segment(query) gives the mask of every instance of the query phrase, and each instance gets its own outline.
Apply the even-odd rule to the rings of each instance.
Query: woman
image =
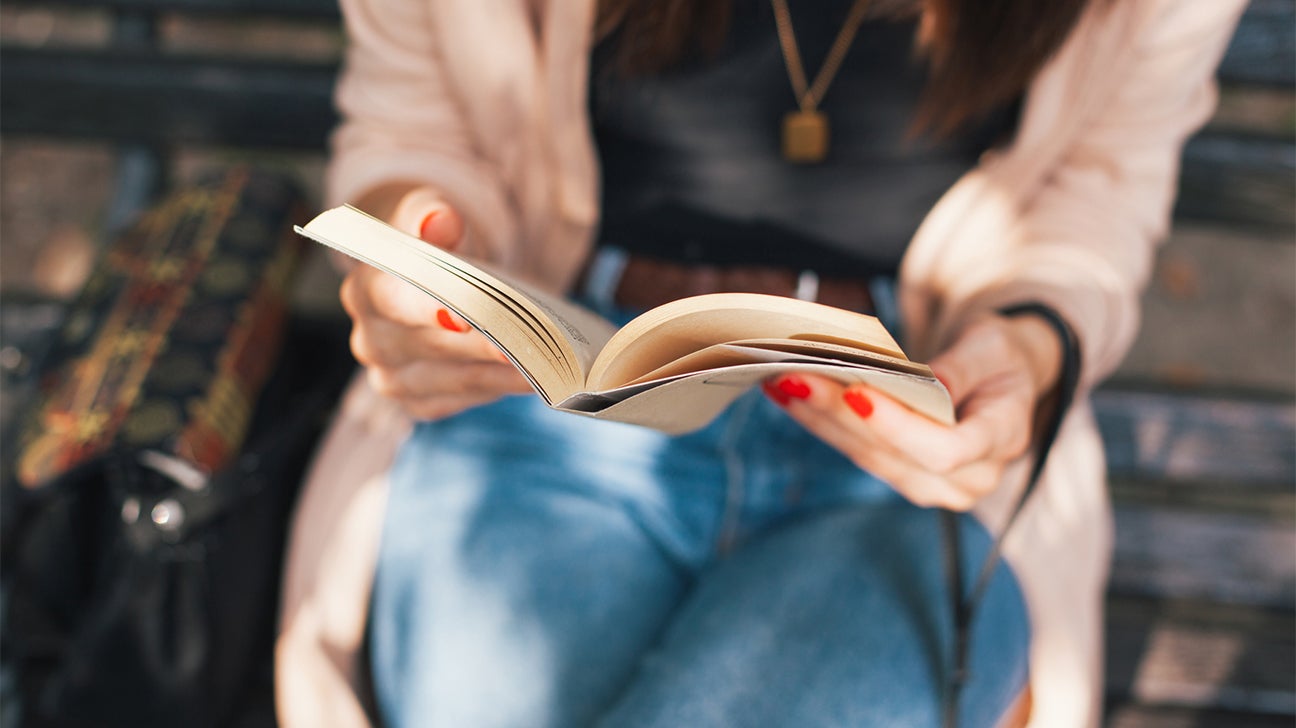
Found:
[[[1000,566],[972,623],[968,679],[957,708],[962,724],[1095,725],[1099,717],[1101,601],[1109,538],[1101,453],[1083,394],[1116,366],[1137,328],[1136,299],[1168,217],[1179,145],[1213,107],[1211,76],[1242,3],[1163,0],[978,4],[933,0],[921,6],[830,2],[817,9],[735,1],[732,19],[710,17],[720,3],[533,3],[503,8],[435,0],[392,3],[344,2],[352,43],[337,99],[346,120],[336,136],[329,191],[437,244],[489,261],[565,293],[634,306],[659,293],[661,278],[636,279],[635,264],[652,259],[693,283],[755,268],[786,289],[787,272],[808,268],[885,317],[889,268],[896,266],[906,352],[931,364],[960,407],[959,425],[939,428],[872,391],[809,377],[782,378],[737,404],[709,429],[677,440],[545,411],[485,340],[396,281],[363,267],[349,273],[341,295],[355,323],[352,346],[374,389],[421,421],[396,461],[375,586],[372,659],[379,713],[389,725],[560,725],[937,724],[948,701],[951,645],[936,506],[970,513],[958,522],[969,566],[989,552],[1025,484],[1029,436],[1062,371],[1068,329],[1079,342],[1081,399],[1069,409],[1040,486],[1005,538]],[[373,538],[344,507],[350,473],[320,464],[297,519],[280,646],[281,710],[287,723],[308,717],[297,690],[330,674],[290,670],[296,655],[355,646],[363,609],[330,618],[319,606],[328,551],[310,553],[332,519],[351,518],[354,539]],[[925,103],[903,62],[914,23],[931,67]],[[888,152],[913,123],[939,141]],[[626,264],[612,283],[601,280],[609,254]],[[356,392],[350,409],[379,406]],[[314,720],[355,714],[351,703]],[[344,418],[332,442],[349,438]]]

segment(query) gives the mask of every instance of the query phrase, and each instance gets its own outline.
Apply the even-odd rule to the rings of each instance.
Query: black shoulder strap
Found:
[[[976,609],[984,595],[999,560],[1004,538],[1036,487],[1064,418],[1074,399],[1080,375],[1081,353],[1078,340],[1070,326],[1054,309],[1039,303],[1024,303],[999,310],[1003,316],[1037,315],[1054,328],[1062,345],[1062,361],[1052,406],[1039,431],[1036,455],[1025,487],[1001,531],[994,540],[970,590],[965,595],[961,542],[958,526],[958,513],[946,510],[941,512],[945,567],[955,638],[952,661],[944,704],[943,727],[953,728],[957,725],[958,707],[962,689],[970,677],[967,667],[971,626]]]

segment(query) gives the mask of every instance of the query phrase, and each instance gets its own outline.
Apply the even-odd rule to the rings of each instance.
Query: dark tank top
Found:
[[[591,114],[602,173],[602,219],[598,243],[670,260],[728,264],[782,265],[853,275],[893,272],[917,226],[939,197],[992,146],[1006,140],[1015,128],[1019,103],[1011,103],[947,140],[910,139],[908,134],[926,78],[914,50],[915,21],[873,18],[864,22],[819,107],[831,121],[830,148],[826,161],[812,164],[788,163],[780,153],[782,116],[796,108],[769,0],[736,0],[728,38],[715,55],[688,59],[666,72],[626,78],[609,69],[609,43],[594,50],[590,89]],[[812,83],[849,11],[851,0],[790,0],[792,23],[808,78]]]

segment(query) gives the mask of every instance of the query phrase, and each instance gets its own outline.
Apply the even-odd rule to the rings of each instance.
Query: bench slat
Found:
[[[341,18],[337,0],[9,0],[15,5],[100,9],[122,12],[143,13],[167,12],[205,14],[263,16],[308,19],[334,19]]]
[[[1140,389],[1130,386],[1112,385],[1093,393],[1094,408],[1107,453],[1109,473],[1118,478],[1209,482],[1226,482],[1231,485],[1262,484],[1290,487],[1296,477],[1296,408],[1291,398],[1234,397],[1181,391]]]
[[[204,57],[187,57],[146,50],[64,50],[0,47],[0,131],[6,134],[83,138],[87,140],[176,144],[184,143],[321,150],[337,118],[331,100],[337,65],[330,63],[296,63],[251,59],[223,60]]]
[[[7,133],[148,142],[217,144],[322,149],[337,115],[330,104],[336,64],[200,57],[183,58],[154,51],[49,50],[7,47],[0,50],[0,131]],[[1184,218],[1222,223],[1290,227],[1296,215],[1296,145],[1288,140],[1202,133],[1190,141],[1185,150],[1178,214]]]
[[[1219,69],[1219,78],[1226,83],[1290,87],[1296,84],[1296,35],[1291,31],[1296,25],[1296,0],[1252,0],[1244,13]]]
[[[1116,543],[1110,586],[1113,593],[1153,597],[1201,599],[1227,603],[1289,608],[1296,603],[1296,532],[1289,519],[1246,513],[1212,511],[1176,507],[1172,504],[1118,502],[1115,507]]]
[[[1192,602],[1143,600],[1115,597],[1107,600],[1106,661],[1106,690],[1109,700],[1167,707],[1246,712],[1287,717],[1288,725],[1296,712],[1296,688],[1291,679],[1291,666],[1296,663],[1296,623],[1290,610],[1275,611]]]
[[[1219,77],[1226,83],[1290,87],[1296,83],[1296,37],[1289,31],[1296,23],[1296,3],[1291,0],[1252,0],[1243,16],[1219,69]],[[340,18],[337,0],[10,0],[16,5],[77,7],[141,13],[181,13],[318,18]]]
[[[1108,728],[1292,728],[1292,717],[1226,711],[1205,711],[1181,708],[1169,708],[1122,704],[1111,707],[1104,725]]]
[[[1186,219],[1252,226],[1258,225],[1290,228],[1296,220],[1296,144],[1291,137],[1280,138],[1208,131],[1196,135],[1185,145],[1176,214]]]
[[[1290,30],[1296,22],[1296,5],[1290,0],[1253,0],[1241,20],[1236,34],[1220,66],[1220,76],[1225,82],[1259,85],[1293,85],[1296,81],[1296,40]],[[19,0],[14,4],[96,8],[107,8],[118,11],[266,15],[309,18],[336,18],[340,16],[336,0],[38,0]]]

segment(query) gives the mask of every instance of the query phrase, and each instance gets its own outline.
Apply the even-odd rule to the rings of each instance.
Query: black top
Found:
[[[937,200],[993,143],[1007,139],[1016,125],[1016,102],[954,138],[939,142],[906,139],[926,76],[914,53],[915,21],[871,19],[863,24],[820,105],[831,125],[829,157],[818,165],[785,162],[780,148],[782,117],[797,106],[779,44],[773,11],[768,0],[736,0],[729,37],[714,57],[688,59],[669,71],[646,77],[623,78],[608,68],[606,45],[595,50],[591,83],[591,111],[603,178],[601,243],[670,259],[728,263],[763,263],[851,274],[894,271],[914,230]],[[849,11],[851,0],[791,1],[792,24],[811,84]]]

